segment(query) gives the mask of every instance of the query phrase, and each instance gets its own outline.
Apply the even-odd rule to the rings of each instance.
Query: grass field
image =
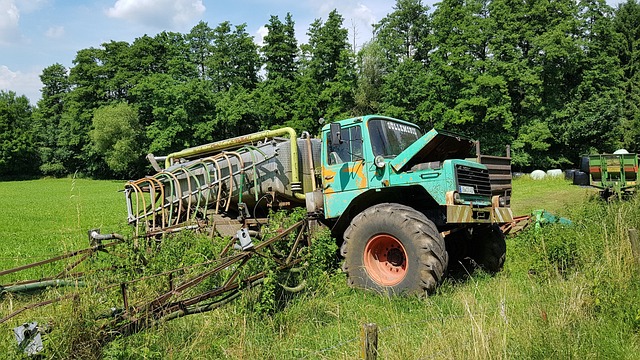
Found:
[[[582,203],[585,199],[598,193],[596,188],[573,186],[561,177],[553,178],[549,178],[542,181],[536,180],[532,180],[529,176],[525,176],[514,181],[514,188],[512,196],[511,206],[515,215],[521,215],[528,214],[537,209],[544,209],[555,214],[562,216],[569,215],[572,208]]]
[[[0,182],[0,208],[3,216],[0,222],[0,268],[8,268],[88,246],[88,229],[102,228],[108,231],[117,231],[123,228],[126,212],[124,205],[124,194],[117,192],[123,189],[124,181],[100,181],[66,178],[64,179],[46,179],[30,181]]]
[[[603,358],[636,359],[640,350],[640,269],[634,263],[626,233],[629,227],[640,228],[640,202],[636,199],[628,202],[607,204],[594,200],[587,189],[573,186],[562,180],[537,181],[519,179],[514,182],[512,205],[517,215],[541,208],[572,219],[575,226],[550,225],[537,231],[528,231],[508,240],[508,253],[504,271],[494,277],[477,271],[465,279],[447,279],[436,294],[428,298],[406,297],[387,297],[348,288],[343,274],[334,269],[320,275],[322,284],[285,302],[276,297],[276,311],[260,309],[259,302],[266,295],[252,291],[230,304],[212,312],[178,319],[130,337],[117,339],[99,350],[92,341],[96,328],[95,315],[120,299],[117,294],[97,294],[86,288],[79,300],[62,302],[24,313],[0,326],[0,358],[14,358],[19,356],[11,328],[28,321],[52,324],[52,332],[44,337],[47,358],[166,359],[355,359],[360,355],[360,330],[363,323],[372,322],[379,324],[379,359],[420,359],[443,358],[470,359],[599,359]],[[65,179],[47,180],[0,183],[0,200],[4,214],[0,227],[1,268],[23,264],[39,257],[86,246],[88,228],[100,227],[105,231],[124,231],[125,211],[120,182]],[[0,302],[0,317],[30,302],[52,298],[64,293],[66,289],[54,289],[35,296],[6,296]],[[189,243],[180,238],[176,243],[174,256],[205,253],[206,247],[200,238]]]

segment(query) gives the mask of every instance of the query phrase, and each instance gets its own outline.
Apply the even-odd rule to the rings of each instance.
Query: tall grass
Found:
[[[563,181],[541,182],[519,181],[514,184],[514,202],[521,193],[530,204],[534,204],[533,194],[539,194],[534,208],[560,209],[562,215],[574,221],[573,226],[549,225],[536,230],[532,228],[508,240],[508,253],[504,271],[493,277],[481,272],[474,272],[464,279],[448,278],[435,295],[427,298],[405,297],[387,297],[348,288],[343,274],[337,271],[321,274],[323,285],[292,298],[286,298],[286,305],[274,312],[256,311],[257,294],[249,292],[235,302],[209,313],[190,316],[164,323],[131,337],[120,338],[102,347],[92,342],[100,333],[94,316],[119,301],[118,293],[98,294],[88,289],[75,301],[68,301],[27,313],[0,327],[0,353],[10,357],[18,356],[10,328],[31,319],[53,324],[53,331],[46,336],[45,345],[48,358],[101,357],[108,359],[299,359],[354,359],[360,354],[360,329],[365,322],[376,322],[379,327],[379,359],[429,359],[433,358],[494,359],[602,358],[635,359],[640,350],[640,270],[632,257],[627,231],[631,227],[640,228],[640,202],[637,198],[627,202],[604,203],[585,194],[585,189],[575,188]],[[202,240],[182,238],[159,255],[166,262],[181,261],[179,256],[207,256],[211,246]],[[34,298],[5,297],[0,304],[2,314],[6,314],[11,301],[23,303]],[[575,201],[555,206],[558,191]],[[57,289],[42,294],[37,300],[54,296],[65,290]],[[276,302],[285,300],[274,293]]]

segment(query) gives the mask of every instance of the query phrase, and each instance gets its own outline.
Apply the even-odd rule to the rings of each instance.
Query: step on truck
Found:
[[[498,272],[504,264],[506,247],[499,225],[512,222],[512,214],[504,197],[493,195],[488,168],[469,156],[477,143],[462,136],[434,129],[424,133],[413,123],[374,114],[324,124],[318,139],[305,132],[299,137],[292,128],[269,130],[190,148],[161,157],[147,156],[158,173],[138,180],[129,181],[125,187],[129,221],[143,237],[158,238],[165,234],[190,229],[204,230],[237,238],[236,249],[249,250],[254,246],[252,239],[267,219],[270,209],[287,209],[306,206],[308,219],[329,227],[338,244],[350,286],[394,294],[431,292],[439,285],[451,263],[466,259],[490,272]]]

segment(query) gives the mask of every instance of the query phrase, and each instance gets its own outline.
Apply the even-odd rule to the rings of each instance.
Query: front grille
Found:
[[[458,184],[458,192],[462,195],[470,193],[469,189],[473,187],[473,194],[482,196],[491,197],[491,187],[488,169],[481,169],[458,164],[456,167],[456,172]]]

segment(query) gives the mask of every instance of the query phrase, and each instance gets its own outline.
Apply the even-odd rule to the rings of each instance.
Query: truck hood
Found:
[[[392,168],[398,173],[405,171],[418,164],[439,161],[443,161],[449,159],[464,159],[469,157],[471,151],[475,145],[474,141],[459,135],[445,132],[440,130],[432,129],[408,147],[402,152],[389,162]]]

